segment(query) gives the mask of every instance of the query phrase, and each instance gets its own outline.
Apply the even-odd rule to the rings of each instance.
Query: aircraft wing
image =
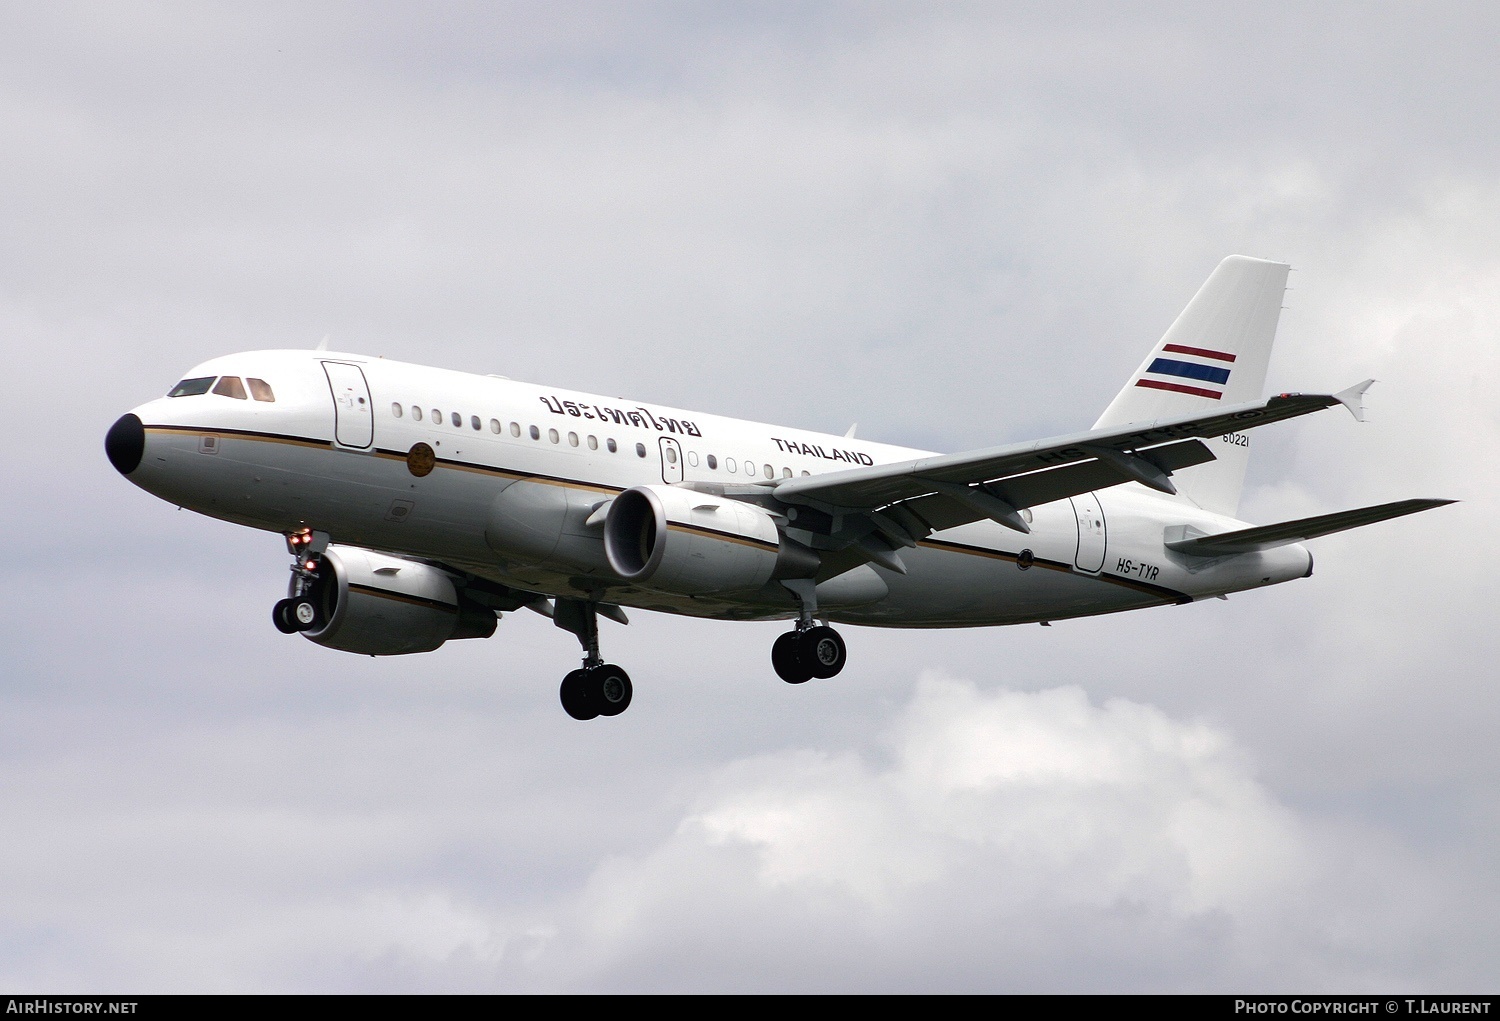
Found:
[[[1410,499],[1385,504],[1210,535],[1188,537],[1166,542],[1167,547],[1187,555],[1210,557],[1265,550],[1445,505],[1456,501],[1441,499]]]
[[[1176,492],[1168,478],[1171,472],[1215,459],[1201,439],[1277,422],[1342,404],[1360,417],[1359,399],[1369,382],[1335,394],[1285,394],[1223,408],[1209,415],[1178,417],[1003,446],[777,481],[773,491],[777,500],[839,513],[881,511],[876,523],[887,526],[894,517],[912,537],[987,517],[1023,532],[1029,531],[1018,510],[1134,480],[1163,492]],[[903,537],[892,536],[889,526],[880,531],[908,546]]]

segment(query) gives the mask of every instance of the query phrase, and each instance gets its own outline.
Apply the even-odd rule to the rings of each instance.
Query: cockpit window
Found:
[[[207,393],[217,377],[197,377],[182,380],[169,392],[168,397],[177,397],[201,395]]]
[[[221,378],[218,384],[213,390],[213,394],[244,400],[248,398],[245,388],[239,377],[231,376],[226,376]]]
[[[270,385],[262,379],[247,376],[246,383],[253,398],[258,401],[267,402],[275,402],[274,393]]]

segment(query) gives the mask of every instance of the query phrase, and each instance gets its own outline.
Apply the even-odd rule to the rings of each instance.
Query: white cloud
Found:
[[[1413,930],[1487,924],[1459,890],[1380,833],[1329,828],[1286,807],[1256,779],[1247,758],[1221,729],[1171,719],[1152,707],[1117,699],[1097,706],[1079,688],[985,692],[968,682],[927,674],[878,747],[840,751],[790,750],[731,763],[709,779],[698,804],[656,850],[603,863],[566,912],[549,916],[557,932],[528,972],[549,985],[596,988],[937,989],[1397,989],[1423,986],[1434,974],[1406,955]],[[1477,947],[1444,963],[1460,974],[1483,976],[1486,956]],[[1387,888],[1421,887],[1426,899],[1406,903]]]

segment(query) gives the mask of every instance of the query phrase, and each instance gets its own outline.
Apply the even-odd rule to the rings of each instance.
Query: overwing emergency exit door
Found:
[[[661,458],[662,476],[664,482],[670,484],[684,481],[684,469],[682,452],[679,442],[674,438],[663,436],[659,442]]]
[[[1107,538],[1105,516],[1100,502],[1093,492],[1070,498],[1077,524],[1077,545],[1074,563],[1079,570],[1095,574],[1101,570],[1105,562]]]

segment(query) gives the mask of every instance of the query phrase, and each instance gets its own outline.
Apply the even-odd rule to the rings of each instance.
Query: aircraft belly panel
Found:
[[[1017,623],[1113,612],[1163,602],[1161,598],[1122,588],[1076,572],[1053,561],[1035,561],[1023,572],[1014,559],[953,548],[923,548],[904,554],[908,575],[881,572],[890,587],[890,595],[878,604],[833,613],[839,621],[895,627],[936,627]]]

